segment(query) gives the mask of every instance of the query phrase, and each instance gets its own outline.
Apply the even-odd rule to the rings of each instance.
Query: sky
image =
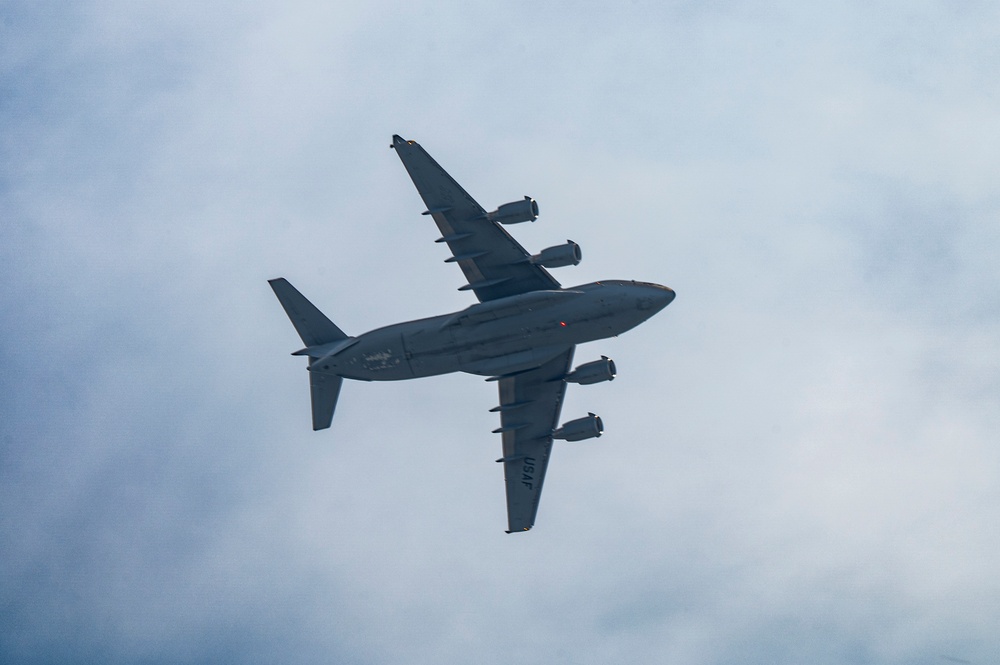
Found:
[[[141,3],[0,2],[0,517],[0,661],[24,663],[709,663],[922,664],[995,662],[1000,649],[1000,216],[1000,9],[990,2],[691,2]],[[600,440],[556,444],[534,530],[507,536],[493,385],[467,374],[405,382],[345,384],[332,429],[312,433],[301,345],[265,280],[285,276],[350,335],[403,320],[455,311],[472,304],[406,174],[388,146],[393,133],[419,141],[487,210],[529,194],[540,202],[540,220],[508,228],[531,252],[572,239],[583,247],[583,264],[553,272],[567,286],[602,279],[650,280],[676,289],[676,302],[635,331],[577,349],[577,363],[611,355],[620,373],[614,382],[569,388],[562,419],[599,412],[607,429]]]

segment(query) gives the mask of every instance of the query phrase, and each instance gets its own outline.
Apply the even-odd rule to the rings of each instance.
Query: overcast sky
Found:
[[[0,659],[25,663],[761,663],[991,664],[1000,652],[1000,61],[1000,12],[994,2],[846,2],[819,11],[799,2],[739,2],[184,3],[0,2]],[[346,383],[332,429],[311,432],[305,362],[287,355],[301,345],[265,280],[284,275],[351,335],[393,322],[458,310],[474,302],[447,256],[399,159],[387,148],[393,132],[418,141],[486,208],[529,195],[540,201],[540,219],[509,229],[532,252],[571,238],[583,246],[583,264],[553,273],[565,286],[613,277],[673,286],[678,300],[636,331],[577,349],[578,363],[609,354],[619,366],[616,382],[569,389],[563,420],[595,410],[607,423],[601,440],[556,445],[534,531],[507,536],[494,385],[465,374],[398,383]]]

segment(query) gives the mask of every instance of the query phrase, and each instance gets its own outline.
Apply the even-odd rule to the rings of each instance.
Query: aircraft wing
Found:
[[[557,427],[567,383],[563,379],[569,371],[575,348],[571,347],[555,358],[532,370],[499,380],[501,428],[495,431],[503,433],[503,457],[498,461],[504,464],[508,518],[508,533],[529,530],[534,524],[543,483],[553,443],[552,431]]]
[[[447,243],[453,255],[446,261],[458,263],[469,282],[459,290],[473,290],[481,302],[538,290],[554,290],[561,286],[543,267],[529,263],[529,255],[499,223],[487,219],[485,210],[418,144],[394,135],[392,144],[427,207],[424,213],[432,216],[443,236],[437,241]]]

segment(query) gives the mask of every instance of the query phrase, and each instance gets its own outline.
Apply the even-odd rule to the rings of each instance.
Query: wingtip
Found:
[[[522,527],[521,529],[509,530],[505,530],[505,533],[508,534],[526,532],[530,530],[533,527],[530,526],[526,527]]]

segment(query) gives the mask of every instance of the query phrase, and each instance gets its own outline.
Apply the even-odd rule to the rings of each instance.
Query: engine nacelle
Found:
[[[614,379],[616,375],[616,369],[614,361],[606,356],[602,355],[600,360],[586,363],[578,367],[564,378],[567,382],[587,385],[605,381],[610,381]]]
[[[571,240],[567,240],[566,244],[546,248],[539,253],[530,257],[530,263],[549,268],[554,268],[579,264],[582,258],[582,253],[579,245]]]
[[[563,426],[554,431],[552,435],[554,439],[560,439],[568,441],[578,441],[602,436],[603,430],[603,423],[600,417],[590,412],[588,416],[564,423]]]
[[[512,224],[533,221],[537,219],[539,212],[538,204],[535,200],[527,196],[522,200],[504,204],[494,211],[487,214],[487,219],[491,221],[498,222],[502,224]]]

